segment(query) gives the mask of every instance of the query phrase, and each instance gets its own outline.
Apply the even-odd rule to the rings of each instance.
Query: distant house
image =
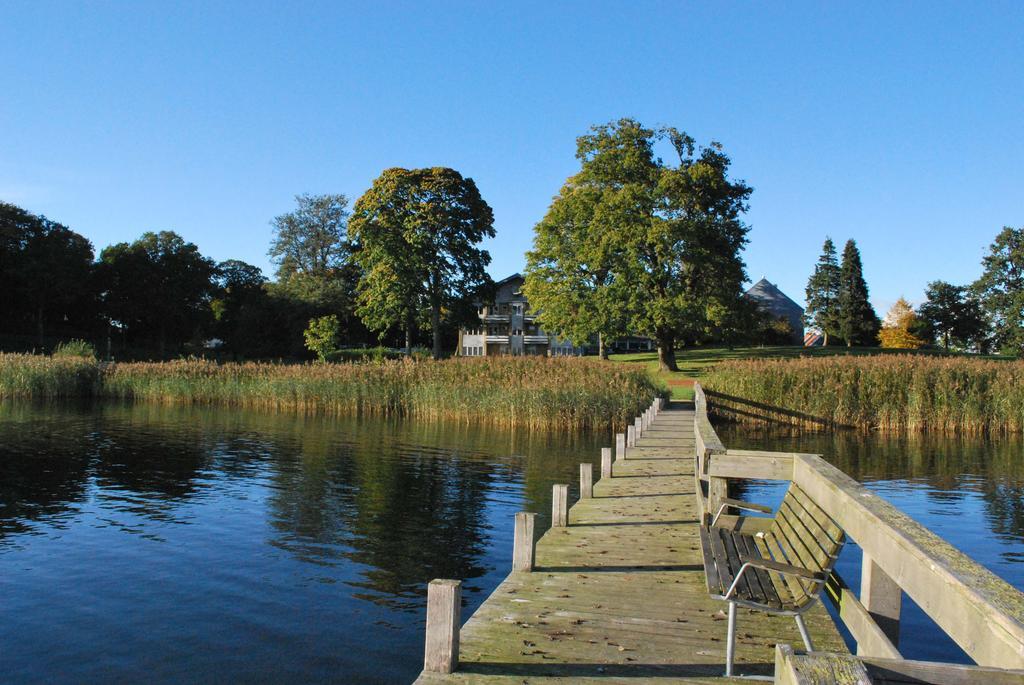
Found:
[[[803,308],[782,292],[777,286],[762,278],[749,289],[744,295],[756,303],[760,309],[776,319],[785,319],[789,324],[793,332],[792,339],[793,344],[804,345],[804,337]]]
[[[516,273],[497,282],[494,302],[478,304],[479,326],[460,330],[458,354],[464,356],[532,355],[537,356],[577,356],[590,352],[588,348],[582,348],[542,331],[536,320],[536,312],[531,311],[527,300],[521,289],[525,280],[521,274]]]

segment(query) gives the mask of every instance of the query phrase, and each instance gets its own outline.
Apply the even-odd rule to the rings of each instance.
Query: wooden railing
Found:
[[[979,665],[1007,669],[1024,669],[1024,594],[1001,579],[817,455],[726,449],[707,417],[708,397],[699,384],[695,384],[695,425],[697,490],[703,512],[717,512],[719,499],[727,495],[729,479],[765,479],[793,481],[844,529],[846,535],[863,549],[860,597],[851,592],[837,575],[830,579],[829,594],[837,604],[839,616],[856,641],[858,656],[899,659],[898,640],[901,601],[904,592]]]
[[[911,683],[918,685],[1020,685],[1024,680],[1024,671],[1019,670],[874,657],[857,657],[846,654],[816,652],[808,654],[797,654],[790,645],[777,644],[774,682],[778,685],[860,685],[907,685]]]

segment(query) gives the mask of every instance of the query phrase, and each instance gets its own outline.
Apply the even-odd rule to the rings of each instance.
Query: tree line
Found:
[[[941,280],[932,281],[927,286],[924,301],[915,309],[901,297],[881,322],[868,301],[868,289],[863,277],[860,255],[853,240],[847,241],[840,264],[832,239],[826,238],[821,255],[807,284],[805,318],[806,324],[820,330],[826,345],[838,339],[848,345],[878,345],[895,348],[916,348],[931,344],[948,350],[1019,355],[1024,353],[1024,228],[1004,227],[990,246],[982,261],[982,275],[971,284],[957,285]]]
[[[472,319],[475,301],[489,297],[493,283],[485,271],[491,257],[478,243],[494,235],[493,214],[472,180],[448,168],[410,169],[386,169],[350,210],[346,195],[297,195],[295,210],[275,217],[269,255],[277,269],[271,282],[257,266],[233,259],[217,263],[173,231],[146,232],[138,240],[110,245],[96,255],[90,241],[66,226],[8,203],[0,203],[0,315],[3,321],[0,343],[6,349],[50,349],[56,340],[82,336],[121,358],[164,358],[185,353],[209,353],[238,358],[306,358],[303,332],[312,321],[325,317],[338,325],[332,336],[352,345],[402,339],[408,347],[430,331],[434,357],[442,356],[445,336]]]
[[[144,233],[138,240],[107,246],[96,256],[88,240],[63,225],[10,204],[0,203],[0,288],[11,295],[0,301],[0,346],[48,348],[54,339],[82,334],[122,357],[174,356],[183,352],[208,353],[214,340],[218,354],[244,358],[303,358],[312,350],[325,359],[340,341],[352,346],[384,341],[407,348],[429,339],[434,358],[444,355],[460,326],[478,326],[476,304],[493,300],[493,283],[486,270],[491,256],[479,243],[494,235],[493,213],[473,181],[451,168],[386,169],[350,208],[346,195],[297,195],[295,210],[275,217],[269,255],[276,268],[273,282],[257,267],[235,259],[216,263],[174,232]],[[742,291],[747,272],[741,255],[750,229],[743,220],[753,188],[730,175],[731,160],[719,142],[703,144],[673,127],[650,128],[626,117],[600,126],[577,138],[578,171],[566,180],[535,229],[533,247],[527,254],[524,291],[543,330],[582,345],[597,339],[602,357],[608,353],[608,342],[632,334],[656,340],[661,368],[675,370],[676,347],[710,342],[786,344],[792,333],[788,324],[760,310]],[[929,285],[928,299],[910,319],[901,314],[895,318],[915,336],[950,348],[1015,351],[1024,350],[1024,229],[1005,228],[992,245],[981,279],[967,287],[937,281]],[[890,334],[871,307],[857,243],[848,240],[840,260],[830,238],[807,284],[806,324],[821,330],[827,341],[866,346],[906,338]]]

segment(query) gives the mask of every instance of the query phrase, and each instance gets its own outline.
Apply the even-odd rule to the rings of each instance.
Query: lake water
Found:
[[[548,511],[550,483],[575,481],[579,463],[599,453],[597,440],[558,438],[458,426],[157,407],[144,405],[38,409],[0,404],[0,680],[12,682],[410,682],[421,669],[426,582],[437,577],[464,579],[467,617],[508,572],[511,564],[513,515],[517,510]]]
[[[558,437],[447,424],[345,419],[223,410],[114,405],[40,408],[0,403],[0,671],[5,682],[410,682],[421,668],[425,585],[433,577],[463,578],[467,617],[505,576],[511,563],[513,513],[522,509],[539,512],[538,530],[546,530],[552,482],[576,482],[580,461],[595,461],[606,436]],[[788,436],[722,427],[726,445],[820,452],[1019,588],[1024,586],[1024,463],[1021,440],[895,440],[845,435]],[[908,657],[963,659],[912,606],[905,609],[903,648]],[[859,577],[857,549],[848,545],[839,569],[854,587]],[[745,494],[769,502],[782,497],[778,485],[754,482]]]

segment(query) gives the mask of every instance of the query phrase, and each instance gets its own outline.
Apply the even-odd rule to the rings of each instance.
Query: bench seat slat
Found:
[[[779,609],[783,609],[783,603],[776,589],[775,584],[768,571],[764,569],[751,567],[746,571],[744,575],[753,573],[759,584],[767,605]],[[745,556],[752,559],[764,559],[753,537],[745,535],[738,535],[736,539],[741,558]]]
[[[725,549],[728,559],[730,574],[735,579],[742,565],[736,543],[735,536],[721,529],[716,529]],[[736,592],[737,597],[757,602],[763,600],[763,595],[760,591],[760,586],[752,574],[747,571],[740,577]]]
[[[770,572],[768,574],[773,582],[775,591],[779,597],[782,604],[791,607],[796,605],[798,595],[794,595],[793,591],[790,586],[787,577],[782,574]],[[768,543],[769,538],[765,535],[760,535],[752,538],[760,553],[762,558],[776,560]]]
[[[719,566],[713,552],[710,539],[711,531],[709,527],[702,525],[699,530],[702,554],[703,556],[707,587],[709,594],[717,595],[722,593],[722,583],[719,571]]]

